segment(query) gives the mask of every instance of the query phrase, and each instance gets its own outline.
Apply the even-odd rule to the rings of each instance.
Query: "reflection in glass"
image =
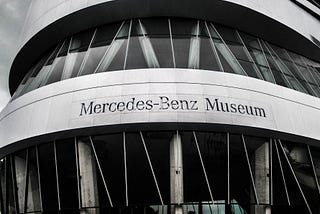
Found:
[[[34,147],[29,149],[28,156],[28,162],[27,187],[25,199],[26,201],[26,212],[30,212],[41,211],[40,190],[39,186],[40,187],[38,171],[38,161],[36,155],[36,147],[35,149]]]
[[[24,212],[25,204],[25,193],[26,183],[27,163],[27,159],[28,157],[27,152],[26,150],[16,153],[14,156],[15,169],[16,179],[17,190],[18,198],[19,210],[22,212]]]
[[[223,71],[257,78],[315,96],[320,96],[320,64],[316,62],[252,36],[234,29],[199,20],[175,18],[144,18],[124,21],[120,23],[114,23],[81,32],[66,39],[39,59],[29,70],[17,89],[12,99],[38,88],[58,81],[89,74],[109,71],[146,68],[178,68],[201,69],[216,71]]]

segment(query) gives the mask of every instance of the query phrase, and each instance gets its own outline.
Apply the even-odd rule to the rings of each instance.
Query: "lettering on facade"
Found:
[[[174,99],[164,95],[163,96],[159,96],[148,99],[143,99],[135,97],[132,97],[124,101],[120,101],[100,102],[95,101],[81,102],[79,116],[86,116],[106,113],[121,112],[130,112],[153,111],[175,111],[196,112],[194,111],[209,112],[226,113],[250,116],[265,118],[268,117],[266,109],[264,107],[252,105],[247,102],[231,101],[226,98],[208,97],[203,97],[203,99],[185,99],[187,98],[179,99]]]

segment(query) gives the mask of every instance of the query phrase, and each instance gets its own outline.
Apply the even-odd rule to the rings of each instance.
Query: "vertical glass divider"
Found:
[[[128,36],[126,48],[125,57],[124,61],[123,70],[127,69],[126,68],[126,64],[127,60],[128,52],[130,41],[131,36],[132,22],[132,18],[130,21]]]
[[[24,205],[23,210],[24,208],[23,212],[27,212],[27,204],[28,190],[28,186],[29,178],[28,174],[29,170],[29,149],[28,147],[26,155],[26,159],[25,174],[24,173],[25,177],[24,196]]]
[[[279,144],[283,153],[288,164],[291,172],[292,173],[300,191],[300,193],[301,193],[305,203],[310,214],[312,214],[312,212],[306,199],[301,187],[299,182],[292,167],[287,155],[285,151],[284,150],[282,143],[279,138],[278,140]]]
[[[124,165],[125,181],[125,194],[126,202],[126,206],[128,206],[128,189],[127,174],[127,167],[126,152],[126,141],[125,132],[123,132],[123,149],[124,161]]]
[[[282,164],[280,158],[280,156],[277,144],[274,138],[274,142],[276,150],[277,156],[279,163],[281,173],[283,182],[284,184],[286,195],[289,207],[290,205],[291,207],[291,204],[287,188],[286,181],[284,175]]]
[[[170,36],[171,49],[172,53],[174,68],[176,68],[175,56],[174,51],[173,38],[172,34],[171,23],[170,19],[168,19],[169,32]]]
[[[122,28],[125,22],[126,21],[123,21],[120,26],[117,32],[113,38],[110,44],[106,50],[103,56],[99,62],[93,73],[96,73],[103,62],[110,48],[114,42],[114,41]]]
[[[160,190],[158,184],[153,168],[149,155],[145,142],[142,132],[140,130],[140,135],[143,145],[148,161],[153,177],[157,190],[161,203],[161,205],[164,205]]]
[[[56,182],[57,191],[58,203],[58,207],[60,211],[61,209],[60,197],[59,184],[58,169],[57,162],[57,158],[56,145],[56,141],[53,142],[54,148],[54,156],[55,166]]]
[[[93,141],[91,136],[89,136],[91,146],[95,157],[98,168],[103,182],[108,198],[109,202],[111,207],[113,207],[113,205],[109,191],[104,177],[100,163],[99,159],[98,159],[96,151],[94,146]]]
[[[257,204],[258,205],[260,204],[259,201],[256,189],[253,175],[251,167],[250,162],[248,155],[245,141],[244,136],[242,133],[241,138],[242,136],[242,141],[245,152],[247,162],[250,173],[251,180],[253,187],[254,192]]]
[[[79,209],[83,208],[82,207],[82,199],[81,194],[82,196],[81,188],[80,179],[80,175],[79,158],[79,153],[78,148],[77,137],[74,137],[75,154],[76,162],[76,166],[77,182],[78,197]]]
[[[94,39],[96,35],[97,29],[97,27],[94,31],[93,35],[88,46],[88,48],[85,54],[84,59],[83,59],[78,72],[77,75],[77,76],[81,75],[82,72],[84,68],[86,62],[90,53],[90,48],[92,45]]]
[[[197,137],[195,131],[193,131],[193,135],[197,149],[197,150],[200,160],[202,168],[204,174],[208,189],[213,206],[214,205],[214,201],[210,185],[207,175],[205,167],[203,161],[201,153],[198,142]]]
[[[224,70],[221,62],[217,52],[216,48],[214,44],[214,42],[211,35],[208,27],[207,22],[205,22],[206,29],[210,39],[210,43],[212,47],[214,54],[215,58],[216,57],[218,64],[219,67],[222,72],[224,72]]]
[[[314,165],[313,158],[311,152],[310,147],[311,146],[307,145],[307,148],[309,156],[310,161],[312,166],[312,171],[313,169],[314,176],[316,183],[317,189],[320,196],[320,190],[319,183],[316,172]]]
[[[40,207],[41,210],[39,211],[43,211],[42,195],[41,186],[41,177],[40,172],[39,157],[39,153],[37,144],[35,148],[36,150],[36,159],[37,167],[38,181],[39,191]]]

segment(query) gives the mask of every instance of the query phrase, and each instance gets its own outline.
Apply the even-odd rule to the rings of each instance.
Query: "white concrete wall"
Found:
[[[45,86],[30,92],[18,98],[9,104],[0,114],[0,147],[24,139],[58,131],[97,126],[136,123],[173,122],[183,122],[238,125],[261,128],[293,134],[320,140],[320,99],[309,95],[260,80],[244,76],[226,73],[200,70],[182,69],[141,69],[135,70],[117,71],[84,76],[66,80]],[[172,99],[198,100],[198,110],[160,110],[158,106],[151,110],[120,111],[80,116],[81,103],[89,103],[93,101],[97,103],[116,101],[127,101],[134,97],[138,99],[151,99],[157,101],[162,94]],[[240,104],[262,107],[266,110],[266,118],[226,112],[206,111],[204,100],[207,97]]]

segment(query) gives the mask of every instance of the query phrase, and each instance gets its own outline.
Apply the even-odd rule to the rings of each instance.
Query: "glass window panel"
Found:
[[[227,176],[227,150],[226,133],[217,133],[197,132],[196,134],[199,145],[200,150],[204,164],[214,200],[220,203],[225,203],[227,200],[227,184],[226,180]]]
[[[108,25],[98,28],[89,50],[88,51],[88,56],[84,65],[81,75],[92,74],[96,69],[103,56],[109,47],[112,41],[115,36],[121,25],[121,23],[115,23],[117,24]]]
[[[290,60],[290,59],[285,50],[281,48],[274,45],[268,43],[269,45],[275,52],[279,57],[285,60]]]
[[[282,149],[279,143],[278,146],[280,157],[281,162],[283,169],[284,176],[286,181],[288,193],[289,195],[290,201],[292,204],[293,205],[301,205],[299,206],[305,205],[302,195],[300,191],[292,173],[290,170],[290,168],[282,150]],[[286,155],[290,158],[290,156],[288,148],[283,144]]]
[[[268,61],[268,63],[270,66],[271,70],[276,82],[276,84],[286,87],[287,87],[291,88],[290,87],[286,80],[285,80],[283,75],[279,70],[277,66],[277,65],[273,59],[270,55],[271,54],[266,53],[266,57]]]
[[[253,185],[251,181],[250,172],[242,140],[240,135],[236,135],[230,134],[230,142],[229,146],[230,150],[230,196],[231,200],[234,200],[241,204],[245,204],[247,205],[256,202],[254,196]],[[250,212],[247,209],[246,212]]]
[[[237,59],[248,61],[251,61],[248,57],[243,46],[242,45],[242,44],[230,42],[225,43],[227,44],[229,48]]]
[[[226,72],[234,73],[244,75],[246,76],[246,74],[241,67],[237,61],[225,45],[221,40],[215,40],[214,38],[214,43],[219,56],[221,62],[224,70]]]
[[[181,135],[182,139],[183,159],[183,170],[184,202],[194,202],[196,203],[202,201],[211,201],[209,190],[207,185],[202,167],[193,135],[192,132],[182,132]]]
[[[282,60],[283,62],[286,66],[292,73],[294,76],[300,80],[304,80],[304,78],[300,72],[298,71],[296,67],[292,61]]]
[[[39,85],[43,79],[44,78],[43,73],[40,73],[40,72],[42,69],[49,56],[48,54],[47,56],[43,57],[34,67],[33,69],[32,67],[32,72],[31,77],[32,75],[33,79],[30,83],[30,84],[25,87],[27,88],[24,88],[24,93],[26,93],[35,89],[39,87]]]
[[[61,209],[76,209],[79,207],[78,200],[78,194],[77,171],[74,138],[64,140],[60,140],[56,142],[57,167],[58,171],[59,187],[59,192]]]
[[[26,207],[26,211],[29,212],[41,211],[40,192],[39,185],[38,168],[36,154],[36,150],[35,148],[31,148],[29,149],[28,160],[28,179],[27,188],[26,203],[27,201]]]
[[[141,20],[140,20],[143,25],[146,29],[146,35],[161,35],[167,37],[169,37],[169,32],[168,19],[158,18],[146,18]]]
[[[14,157],[16,181],[18,198],[19,210],[20,212],[24,212],[25,202],[25,188],[26,180],[27,154],[26,149],[15,154]]]
[[[320,74],[315,68],[311,67],[309,67],[309,70],[313,77],[315,81],[319,86],[320,84]]]
[[[126,203],[125,177],[124,149],[123,146],[123,136],[122,133],[113,134],[97,136],[92,137],[98,158],[100,162],[102,171],[113,203],[116,206],[124,206]],[[109,206],[109,203],[104,186],[98,186],[99,194],[99,202],[100,206]],[[98,168],[96,168],[96,173],[99,173]]]
[[[174,52],[175,56],[176,66],[178,68],[188,68],[189,46],[190,48],[190,37],[180,37],[174,36],[173,39]]]
[[[24,85],[28,85],[30,87],[23,87],[25,88],[21,91],[21,95],[26,93],[32,90],[32,88],[37,88],[41,86],[45,85],[46,79],[48,78],[49,70],[50,72],[52,65],[53,67],[53,62],[58,52],[61,48],[61,45],[63,45],[63,43],[61,43],[54,49],[42,68],[41,69],[38,73],[37,77],[33,78],[28,78],[28,82]],[[33,83],[32,84],[32,85],[29,84]]]
[[[171,45],[170,39],[168,35],[164,37],[157,36],[155,35],[151,35],[150,38],[149,38],[153,48],[158,61],[160,67],[163,68],[172,68],[174,67],[173,63],[173,59]]]
[[[144,39],[142,39],[147,41],[142,41],[145,59],[152,58],[149,60],[147,60],[148,65],[153,65],[151,67],[172,68],[174,67],[173,62],[172,50],[169,32],[168,19],[142,19],[141,22],[141,27],[144,28],[145,34],[146,34]]]
[[[126,144],[127,164],[128,186],[128,192],[129,204],[161,204],[158,194],[157,190],[151,171],[147,158],[139,133],[126,133]]]
[[[79,33],[72,37],[70,48],[68,55],[67,55],[65,64],[64,71],[63,79],[67,79],[78,76],[79,71],[82,63],[91,40],[93,35],[93,30],[89,30],[91,31],[87,31]]]
[[[289,81],[291,86],[292,86],[292,88],[298,91],[305,93],[307,93],[307,92],[298,81],[298,80],[293,77],[294,76],[289,75],[285,75],[287,80]]]
[[[218,71],[221,71],[220,66],[219,68],[218,62],[211,43],[209,38],[202,37],[200,40],[200,68],[203,69]]]
[[[213,39],[217,39],[221,40],[220,36],[218,35],[215,29],[213,24],[211,23],[207,23],[207,25],[209,29],[210,34],[212,38]]]
[[[288,52],[288,53],[295,63],[301,65],[305,65],[305,62],[304,64],[303,60],[301,56],[289,51]]]
[[[313,165],[314,163],[314,168],[316,176],[317,180],[318,178],[318,184],[320,181],[320,148],[318,147],[316,147],[310,146],[310,152],[312,157]]]
[[[250,47],[252,48],[261,50],[261,48],[259,42],[257,38],[252,36],[245,33],[240,32],[241,37],[243,40],[248,49],[250,49]]]
[[[311,87],[316,95],[316,96],[320,97],[320,88],[318,86],[311,84],[310,85]]]
[[[169,169],[170,163],[170,142],[173,136],[174,132],[144,132],[143,135],[146,145],[150,158],[156,178],[159,186],[159,188],[164,204],[170,204],[170,167]]]
[[[172,19],[171,22],[171,26],[172,32],[174,53],[175,57],[176,65],[177,68],[188,68],[189,56],[191,44],[191,35],[196,37],[197,31],[196,32],[197,24],[195,21],[189,21],[177,19]]]
[[[249,52],[251,55],[256,64],[261,65],[267,67],[268,67],[268,64],[264,55],[263,52],[255,49],[249,49]]]
[[[184,19],[180,19],[176,18],[177,19],[171,19],[171,23],[172,35],[175,36],[179,36],[177,35],[183,36],[187,36],[189,39],[191,36],[196,36],[197,34],[197,32],[193,30],[195,29],[197,25],[197,21],[193,20]]]
[[[240,43],[239,37],[238,36],[235,30],[231,28],[229,28],[219,25],[215,25],[216,29],[219,33],[223,40],[228,41],[239,43]]]
[[[6,158],[2,158],[1,160],[0,158],[0,212],[3,213],[5,212],[6,200]]]
[[[147,53],[152,47],[146,47],[145,42],[146,44],[145,37],[143,37],[142,32],[141,27],[137,19],[132,22],[131,32],[128,50],[127,58],[126,62],[125,69],[133,69],[144,68],[148,68],[145,57]],[[144,48],[144,53],[142,50],[142,45]],[[137,34],[142,35],[142,36],[137,36]],[[135,33],[135,32],[139,32],[140,33]],[[149,65],[153,67],[155,66]]]
[[[57,183],[56,176],[54,150],[53,143],[46,143],[48,144],[43,144],[38,147],[39,155],[39,168],[40,174],[41,192],[41,196],[43,209],[44,211],[53,210],[58,210],[58,204]]]
[[[241,60],[238,60],[240,64],[245,71],[248,75],[248,76],[260,79],[255,68],[254,64],[250,62]]]
[[[199,31],[199,24],[197,24],[192,30],[194,34],[195,34],[198,36],[192,36],[190,40],[189,56],[188,59],[188,68],[192,68],[195,69],[199,68],[200,49],[200,40],[199,35],[198,37]]]
[[[129,21],[128,21],[124,23],[115,39],[112,43],[108,49],[97,70],[97,72],[102,72],[116,70],[121,70],[124,68],[124,64],[128,39],[128,38],[130,23]]]
[[[286,184],[286,180],[282,175],[281,169],[282,165],[282,162],[279,162],[279,158],[278,153],[281,154],[280,146],[277,151],[276,145],[272,141],[272,175],[271,173],[272,184],[273,204],[277,206],[282,205],[282,206],[287,205],[288,205],[288,200],[286,194]],[[293,196],[289,196],[289,201],[290,199]]]
[[[5,207],[6,213],[17,213],[16,206],[15,197],[14,193],[15,195],[17,193],[16,188],[13,182],[13,176],[14,178],[13,171],[13,167],[16,167],[13,165],[14,161],[9,157],[7,158],[6,159],[6,203]],[[12,165],[11,163],[12,161]]]
[[[46,83],[46,85],[56,82],[61,80],[61,78],[63,71],[66,58],[70,42],[70,39],[66,39],[64,43],[53,64],[55,66],[51,69],[51,73],[50,73]]]
[[[269,81],[267,82],[275,83],[275,81],[273,77],[271,72],[268,67],[260,66],[258,66],[259,69],[264,78],[264,80]]]
[[[308,82],[313,83],[315,83],[314,79],[312,75],[308,70],[307,68],[303,66],[297,65],[298,68],[300,72]]]
[[[308,151],[306,145],[296,144],[298,143],[284,142],[283,140],[283,144],[292,167],[299,182],[303,192],[311,208],[312,207],[318,207],[318,206],[320,202],[318,192],[314,175]]]
[[[111,41],[113,40],[121,25],[121,23],[116,23],[114,24],[106,25],[98,28],[95,36],[93,40],[90,48],[100,47],[102,46],[106,46],[110,45]]]

